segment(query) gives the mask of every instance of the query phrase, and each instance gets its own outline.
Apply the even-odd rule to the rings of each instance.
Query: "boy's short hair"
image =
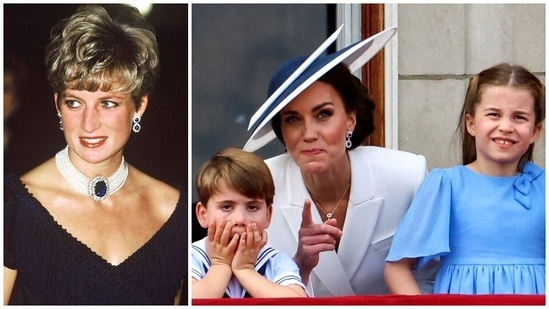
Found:
[[[218,190],[218,185],[220,180],[224,180],[227,185],[241,194],[247,197],[257,199],[264,199],[269,207],[273,202],[275,190],[274,182],[270,170],[261,157],[253,153],[234,148],[227,148],[218,152],[208,161],[203,164],[198,174],[196,181],[196,185],[199,199],[202,204],[206,205],[211,196]]]

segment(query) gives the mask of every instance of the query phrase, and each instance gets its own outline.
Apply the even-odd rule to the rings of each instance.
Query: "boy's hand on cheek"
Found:
[[[231,237],[232,223],[225,220],[222,220],[218,222],[212,221],[208,228],[208,254],[211,261],[212,265],[226,265],[231,266],[232,261],[238,244],[238,235],[236,234]]]
[[[261,235],[255,223],[247,224],[246,232],[241,235],[237,250],[231,265],[234,270],[247,269],[251,269],[253,270],[260,250],[267,242],[267,234],[265,230]]]

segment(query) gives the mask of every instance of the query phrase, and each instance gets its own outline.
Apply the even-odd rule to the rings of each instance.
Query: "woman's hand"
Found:
[[[208,241],[207,248],[209,257],[211,261],[212,265],[226,265],[230,267],[238,244],[238,240],[239,236],[236,234],[231,237],[231,231],[233,226],[232,222],[222,220],[218,222],[212,221],[208,228]]]
[[[254,270],[257,259],[259,252],[263,246],[267,243],[267,235],[266,231],[263,231],[262,235],[260,234],[256,224],[252,223],[247,225],[246,232],[241,235],[238,247],[235,255],[231,265],[234,273],[239,270],[245,269],[249,269]]]
[[[307,198],[304,203],[301,226],[299,232],[299,242],[297,252],[294,259],[298,266],[299,267],[303,282],[306,284],[308,281],[310,273],[315,266],[319,263],[319,252],[335,250],[336,243],[342,235],[342,231],[338,228],[336,219],[331,219],[319,224],[315,224],[312,219],[311,208],[311,202]]]

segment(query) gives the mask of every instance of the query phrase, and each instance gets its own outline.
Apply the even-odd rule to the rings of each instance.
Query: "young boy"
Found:
[[[270,222],[273,208],[274,184],[268,167],[260,157],[252,153],[232,148],[228,148],[219,152],[203,165],[198,175],[196,183],[199,199],[196,208],[196,216],[201,226],[208,229],[207,236],[192,244],[192,298],[217,298],[228,297],[232,298],[255,297],[307,297],[305,287],[301,280],[298,267],[289,255],[267,246],[267,234],[265,230]]]

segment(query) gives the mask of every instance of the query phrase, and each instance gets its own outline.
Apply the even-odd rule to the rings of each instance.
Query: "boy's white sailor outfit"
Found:
[[[270,281],[283,286],[294,284],[302,286],[305,291],[306,288],[301,279],[297,265],[289,255],[283,252],[277,250],[267,245],[260,250],[255,266],[255,270]],[[207,244],[207,237],[204,237],[203,239],[193,242],[191,251],[192,267],[191,273],[193,278],[200,280],[203,278],[211,266],[211,262],[207,254],[206,246]],[[228,285],[224,297],[237,298],[251,297],[247,292],[240,284],[233,275]]]

